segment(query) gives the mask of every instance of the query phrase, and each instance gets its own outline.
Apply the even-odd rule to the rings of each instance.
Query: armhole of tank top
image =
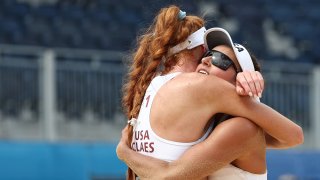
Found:
[[[153,103],[153,101],[155,97],[158,92],[158,91],[162,86],[155,92],[153,99],[152,97],[152,99],[150,103],[150,108],[149,106],[148,114],[149,120],[147,125],[151,132],[157,139],[166,143],[175,145],[184,146],[188,146],[197,144],[207,138],[209,134],[212,130],[214,125],[215,124],[211,123],[205,134],[197,140],[192,142],[178,142],[165,139],[157,135],[154,131],[151,126],[151,118],[150,120],[151,111]],[[166,84],[169,81],[176,77],[176,76],[180,74],[180,72],[176,72],[168,75],[169,76],[169,80],[162,85]]]
[[[168,140],[163,138],[156,134],[156,133],[153,129],[151,125],[151,118],[150,120],[151,110],[153,105],[153,101],[156,95],[161,87],[168,82],[174,78],[181,73],[179,72],[175,72],[177,73],[174,73],[162,76],[162,77],[167,79],[167,80],[164,84],[163,83],[159,89],[157,89],[150,102],[150,106],[148,110],[148,114],[149,120],[147,124],[147,125],[150,130],[150,131],[154,136],[156,138],[160,141],[164,142],[168,144],[170,144],[182,146],[187,146],[194,145],[196,142],[185,143],[181,142],[177,142]]]

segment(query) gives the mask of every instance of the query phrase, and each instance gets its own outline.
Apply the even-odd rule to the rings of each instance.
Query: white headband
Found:
[[[202,45],[204,44],[204,40],[203,38],[207,28],[203,27],[193,33],[184,41],[169,49],[168,54],[168,56],[170,56],[179,52],[185,49],[191,49],[197,46]]]

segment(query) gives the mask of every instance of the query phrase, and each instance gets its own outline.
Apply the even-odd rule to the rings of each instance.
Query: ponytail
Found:
[[[126,78],[127,80],[123,87],[123,93],[122,104],[126,115],[128,119],[137,118],[146,90],[152,79],[159,73],[165,73],[171,70],[173,66],[177,64],[177,57],[173,56],[167,57],[168,49],[184,41],[191,34],[200,28],[204,25],[204,20],[195,16],[187,16],[182,19],[178,17],[180,10],[177,6],[170,6],[170,7],[161,9],[154,21],[145,34],[138,39],[138,47],[136,51],[132,56],[133,60]],[[127,180],[131,180],[135,179],[135,174],[129,167],[127,174]],[[133,131],[132,126],[129,126],[129,134],[128,138],[130,147],[132,139]],[[164,66],[164,69],[159,72],[160,66]]]

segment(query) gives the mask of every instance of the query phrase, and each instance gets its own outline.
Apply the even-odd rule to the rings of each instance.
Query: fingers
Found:
[[[129,132],[129,125],[127,125],[122,131],[121,137],[120,141],[126,144],[128,144],[129,140],[128,142]]]
[[[129,125],[125,126],[125,127],[122,131],[122,136],[123,136],[128,133],[128,131]]]
[[[256,97],[260,97],[261,95],[262,90],[261,89],[260,80],[258,78],[257,71],[252,71],[254,72],[249,72],[251,76],[252,80],[252,83],[251,81],[253,88],[255,88],[254,92],[255,90],[254,96]]]
[[[130,149],[129,140],[128,142],[128,137],[130,130],[130,125],[127,125],[122,131],[121,138],[118,144],[116,149],[116,153],[119,159],[122,160],[123,160],[126,154],[126,151]]]
[[[236,92],[240,95],[244,96],[247,95],[245,91],[241,86],[239,82],[236,82]]]
[[[264,80],[262,74],[260,72],[256,71],[256,73],[261,89],[260,96],[259,97],[261,98],[263,90],[264,90]]]
[[[248,72],[250,73],[253,80],[253,82],[255,86],[257,94],[254,94],[257,96],[261,98],[263,89],[264,87],[264,81],[262,76],[260,72],[256,71],[252,71],[254,72]]]
[[[264,89],[264,81],[262,76],[260,72],[256,71],[243,71],[245,72],[238,73],[237,76],[236,81],[237,89],[236,89],[238,93],[242,95],[241,90],[241,88],[245,91],[245,95],[260,97],[261,97],[263,89]],[[240,87],[238,87],[239,85]]]
[[[244,90],[246,95],[253,96],[256,92],[255,93],[255,89],[256,91],[255,86],[252,79],[251,74],[250,74],[247,72],[242,72],[237,74],[237,80],[240,84],[240,85]]]

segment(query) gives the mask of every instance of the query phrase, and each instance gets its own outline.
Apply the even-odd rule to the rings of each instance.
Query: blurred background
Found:
[[[317,47],[320,36],[320,0],[314,0],[249,0],[245,1],[229,0],[201,0],[195,1],[141,0],[2,0],[0,3],[0,179],[34,179],[101,180],[124,179],[126,166],[116,158],[115,148],[126,119],[121,110],[121,87],[126,68],[125,57],[135,45],[137,35],[143,33],[142,29],[148,27],[156,14],[161,8],[171,4],[176,4],[189,14],[204,16],[207,21],[207,28],[218,26],[228,29],[235,42],[245,44],[260,60],[266,85],[262,101],[290,118],[304,128],[305,142],[302,146],[289,150],[268,150],[268,171],[269,179],[290,180],[297,179],[320,180],[320,52]]]

